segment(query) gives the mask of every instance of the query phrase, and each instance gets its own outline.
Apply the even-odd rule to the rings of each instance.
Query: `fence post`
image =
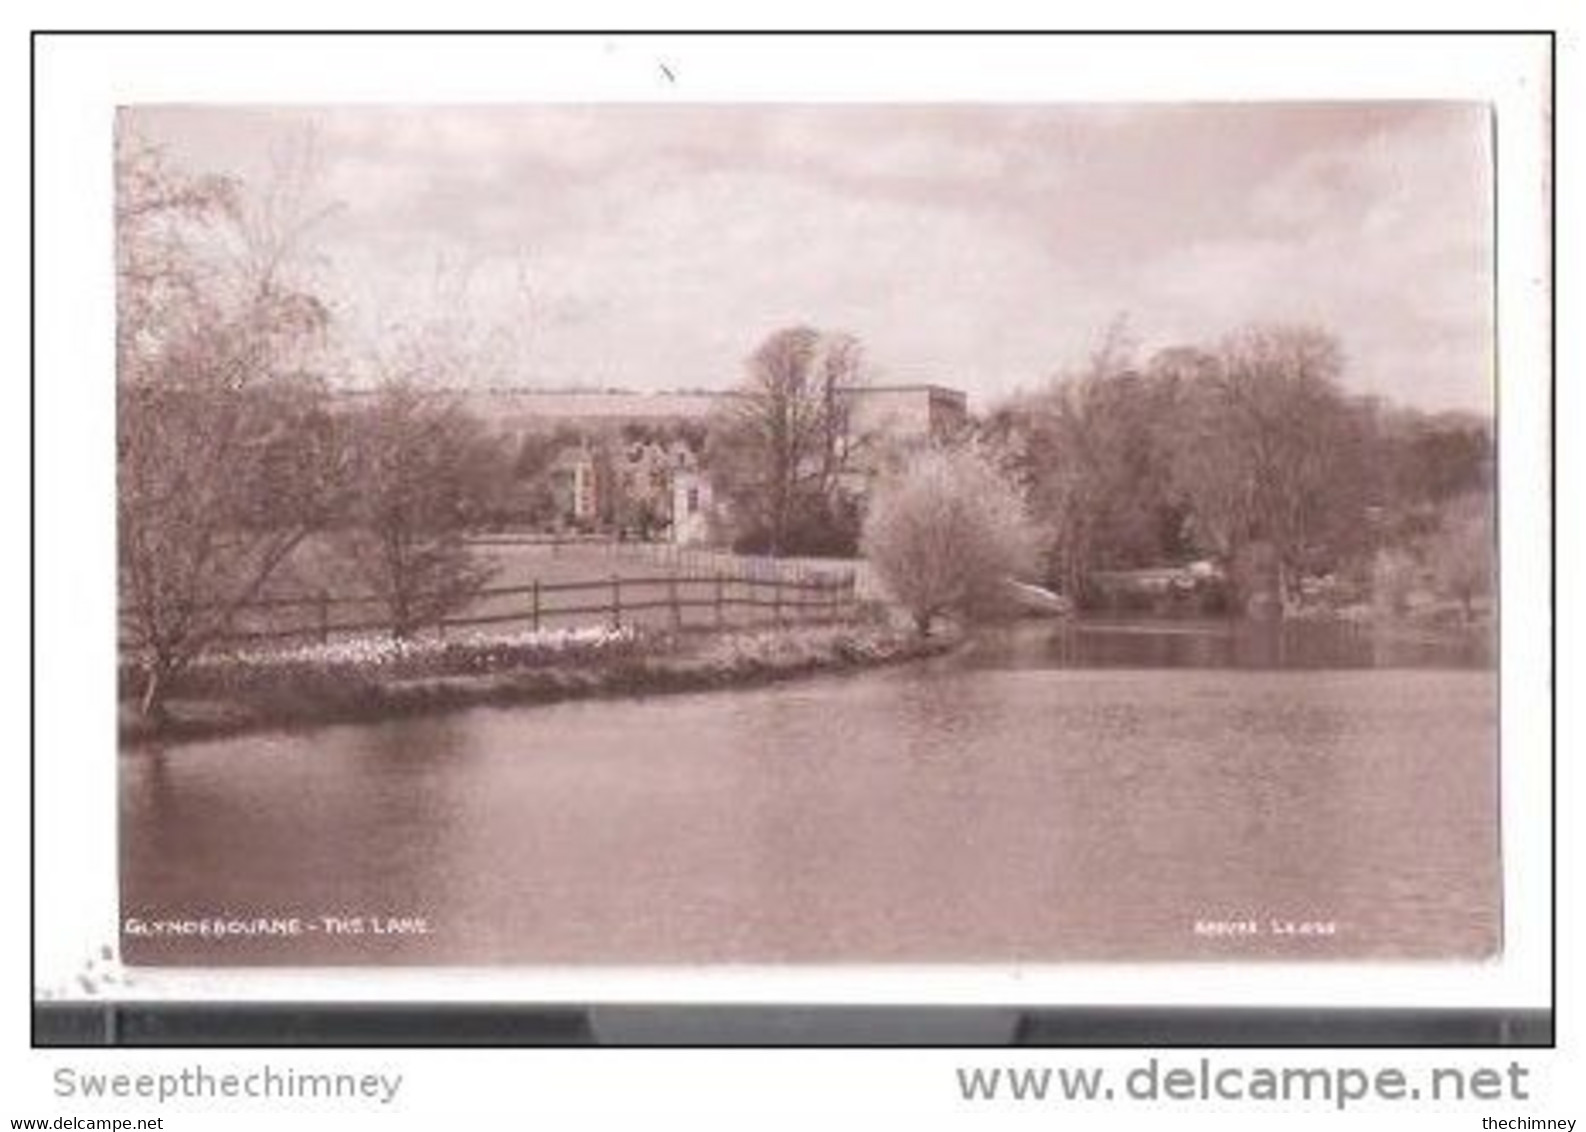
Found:
[[[773,577],[773,603],[775,624],[780,628],[783,624],[783,584],[780,570]]]
[[[541,630],[541,605],[540,582],[536,577],[532,582],[532,630],[537,633]]]
[[[611,577],[612,599],[612,620],[613,628],[620,630],[622,625],[621,585],[620,576],[614,573]]]
[[[672,624],[674,631],[682,629],[682,613],[679,601],[677,576],[675,572],[669,575],[669,595],[671,610]]]
[[[724,616],[724,582],[723,573],[718,569],[715,575],[715,622],[718,629],[723,626]]]
[[[319,637],[321,645],[328,644],[330,621],[330,600],[326,591],[322,590],[318,592],[318,617]]]

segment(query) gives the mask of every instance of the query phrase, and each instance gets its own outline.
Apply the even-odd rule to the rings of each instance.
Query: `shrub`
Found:
[[[928,635],[935,620],[943,615],[982,616],[1005,606],[1007,579],[1032,570],[1036,556],[1036,539],[1018,490],[987,459],[973,449],[923,451],[879,487],[864,525],[862,548],[894,598],[908,611],[921,635]]]

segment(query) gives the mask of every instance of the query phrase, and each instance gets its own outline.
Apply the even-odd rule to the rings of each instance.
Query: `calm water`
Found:
[[[1499,915],[1494,676],[1476,652],[1311,628],[1272,635],[1224,626],[1096,626],[1078,632],[1034,625],[987,637],[960,655],[920,665],[745,691],[514,709],[476,709],[420,719],[243,737],[126,754],[122,760],[123,915],[134,920],[299,917],[298,935],[123,939],[129,960],[149,963],[978,961],[1240,957],[1484,956],[1497,951]]]

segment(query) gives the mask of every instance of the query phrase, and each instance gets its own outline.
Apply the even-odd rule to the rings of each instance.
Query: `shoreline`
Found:
[[[525,665],[480,672],[462,671],[399,677],[351,672],[291,683],[261,691],[172,697],[169,716],[162,724],[142,719],[120,704],[118,743],[121,752],[248,733],[382,720],[481,706],[537,706],[579,700],[628,698],[759,687],[816,675],[883,667],[944,655],[963,642],[960,633],[922,638],[910,631],[874,626],[842,626],[695,634],[647,639],[624,655],[578,662]]]
[[[477,706],[535,706],[579,700],[629,698],[764,686],[821,674],[863,670],[943,656],[969,639],[961,629],[922,639],[911,630],[871,623],[640,635],[576,650],[576,655],[549,657],[532,649],[527,654],[480,656],[477,642],[440,661],[407,668],[361,663],[256,663],[226,660],[170,700],[168,718],[158,723],[139,717],[126,699],[118,705],[118,746],[122,751],[250,733],[409,717]],[[1286,625],[1343,629],[1402,646],[1451,644],[1485,639],[1490,625],[1447,627],[1396,621],[1309,618],[1267,622],[1215,618],[1174,621],[1159,618],[1079,617],[1066,621],[1072,631],[1105,635],[1137,633],[1233,638],[1255,627],[1280,631]],[[388,640],[343,642],[354,649],[390,647]]]

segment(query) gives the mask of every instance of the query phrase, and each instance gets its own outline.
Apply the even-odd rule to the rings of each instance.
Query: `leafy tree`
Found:
[[[1414,557],[1405,548],[1391,546],[1378,549],[1371,563],[1371,598],[1380,616],[1399,617],[1408,611],[1411,592],[1416,585],[1417,565]]]
[[[1469,414],[1449,413],[1429,414],[1409,408],[1381,409],[1375,415],[1374,458],[1376,522],[1381,540],[1405,545],[1432,537],[1440,528],[1443,510],[1449,503],[1469,495],[1491,492],[1493,485],[1493,454],[1490,422]]]
[[[1440,503],[1462,495],[1490,490],[1493,453],[1490,433],[1484,422],[1415,414],[1408,425],[1396,469],[1399,479],[1396,485],[1401,495]]]
[[[911,615],[920,634],[927,635],[942,615],[982,616],[1002,606],[1009,580],[1034,567],[1036,539],[1018,488],[983,454],[971,447],[954,450],[922,450],[879,486],[864,522],[862,549],[891,593]]]
[[[518,480],[533,480],[545,474],[553,462],[559,449],[555,440],[542,432],[530,431],[523,434],[517,444],[517,450],[513,462],[512,473]]]
[[[1497,548],[1491,496],[1484,492],[1473,492],[1450,502],[1443,512],[1440,530],[1429,540],[1426,551],[1439,590],[1460,602],[1466,621],[1473,619],[1475,599],[1493,594],[1495,579]]]

